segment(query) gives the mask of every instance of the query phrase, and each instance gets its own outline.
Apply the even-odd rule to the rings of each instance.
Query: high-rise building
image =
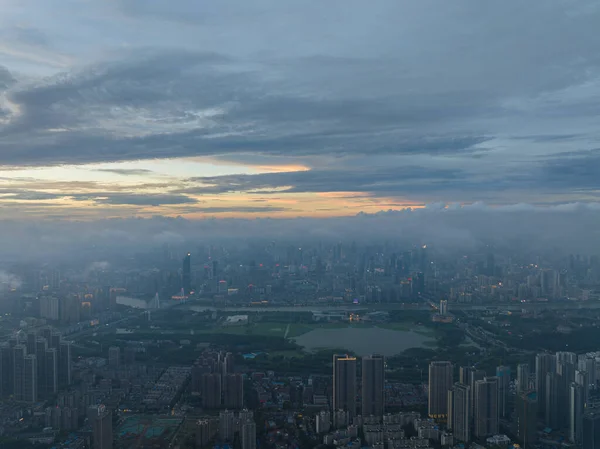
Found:
[[[109,366],[116,368],[119,367],[120,363],[120,347],[116,346],[111,346],[108,350],[108,358]]]
[[[24,345],[18,344],[13,347],[13,378],[14,382],[13,393],[15,400],[23,400],[23,389],[24,367],[24,359],[26,355],[26,346]]]
[[[450,361],[432,361],[429,365],[429,386],[428,413],[430,417],[438,419],[446,419],[448,414],[448,390],[452,389],[453,381],[453,367]]]
[[[507,417],[509,413],[508,401],[509,397],[511,371],[509,366],[498,366],[496,369],[496,376],[498,379],[498,393],[499,409],[499,413],[501,417]]]
[[[39,398],[46,398],[47,393],[46,380],[46,357],[47,343],[46,339],[42,337],[37,337],[35,347],[35,352],[37,359],[37,392]]]
[[[454,419],[453,415],[454,409],[454,398],[455,394],[454,387],[449,390],[448,391],[448,396],[447,400],[448,406],[447,421],[446,426],[447,430],[451,431],[453,427]]]
[[[582,448],[587,449],[600,449],[600,413],[596,412],[589,412],[584,415],[583,419],[583,423]]]
[[[529,364],[525,363],[517,365],[517,393],[524,393],[530,391],[529,386],[530,369]]]
[[[37,336],[35,331],[31,331],[27,333],[26,348],[27,346],[27,354],[36,354],[36,342]]]
[[[558,389],[558,399],[557,401],[559,425],[562,428],[569,428],[569,395],[570,385],[575,382],[576,364],[576,355],[572,353],[565,353],[573,355],[567,359],[561,359],[557,361]]]
[[[537,392],[533,391],[517,394],[515,407],[516,409],[516,420],[517,434],[520,440],[524,443],[524,447],[534,444],[537,439],[537,417],[538,413],[537,408]]]
[[[346,355],[335,354],[333,357],[333,410],[347,410],[352,418],[356,413],[356,358]]]
[[[58,378],[59,386],[65,387],[71,385],[71,342],[66,341],[62,341],[59,343],[58,354],[59,358],[58,363]]]
[[[2,342],[0,345],[0,397],[6,397],[13,394],[14,384],[14,371],[13,352],[10,344],[6,342]]]
[[[97,414],[93,418],[93,449],[113,449],[112,417],[112,413],[106,409],[104,405],[100,405],[97,409]]]
[[[466,443],[471,440],[470,428],[471,418],[471,408],[470,401],[471,397],[469,385],[459,383],[454,384],[453,395],[454,402],[452,412],[452,428],[455,438]]]
[[[538,413],[542,416],[546,417],[546,384],[547,374],[556,370],[556,358],[553,354],[541,353],[536,355],[535,375],[536,379],[536,390],[538,393]]]
[[[316,419],[316,430],[318,434],[329,432],[331,425],[331,415],[329,411],[322,410],[317,414]]]
[[[45,367],[44,365],[45,379],[44,386],[45,390],[45,394],[48,396],[58,393],[58,354],[56,348],[50,348],[45,351]]]
[[[555,372],[550,372],[546,374],[546,380],[545,385],[546,389],[545,394],[545,410],[544,417],[546,426],[555,429],[561,428],[560,418],[561,412],[559,408],[559,402],[561,398],[559,397],[560,391],[560,383],[561,379],[560,375]]]
[[[440,300],[440,302],[439,311],[440,315],[444,316],[448,314],[448,301],[446,300]]]
[[[222,389],[221,384],[221,375],[214,373],[205,373],[202,375],[201,386],[201,394],[204,408],[211,409],[219,408],[221,405],[221,393]]]
[[[575,383],[581,386],[583,390],[583,398],[584,404],[588,404],[590,386],[589,375],[588,371],[581,371],[577,370],[575,373]]]
[[[235,422],[234,415],[233,411],[228,410],[220,411],[219,418],[219,435],[224,441],[231,442],[233,441],[235,430]]]
[[[583,416],[585,408],[584,393],[584,388],[576,383],[572,383],[569,388],[569,438],[571,442],[581,444],[583,433]]]
[[[243,408],[243,394],[244,390],[243,379],[242,375],[238,373],[239,374],[229,374],[224,377],[224,382],[226,386],[224,390],[224,403],[225,407],[235,410],[239,410]]]
[[[242,449],[256,449],[256,424],[253,418],[245,421],[242,425]]]
[[[362,358],[362,417],[372,416],[382,417],[384,413],[384,408],[385,364],[383,355],[373,354],[375,355],[367,356]]]
[[[38,397],[37,390],[37,358],[35,354],[29,354],[23,357],[23,368],[22,391],[22,400],[25,402],[33,403],[37,402]]]
[[[472,421],[471,424],[473,427],[473,422],[475,415],[475,383],[480,380],[484,379],[487,373],[483,370],[473,368],[469,373],[469,382],[471,398],[470,402],[471,406],[471,417]]]
[[[459,369],[459,383],[461,383],[465,385],[470,385],[470,373],[475,369],[474,367],[466,366],[461,366]]]
[[[222,366],[223,370],[223,375],[232,374],[234,373],[235,369],[235,361],[234,356],[231,352],[227,352],[224,357],[223,360]]]
[[[183,290],[186,295],[190,294],[191,290],[191,253],[188,252],[186,256],[185,256],[183,260],[182,281],[182,286]]]
[[[475,404],[474,427],[475,437],[482,438],[494,435],[498,433],[499,427],[498,387],[498,378],[494,377],[487,377],[482,380],[475,381]]]

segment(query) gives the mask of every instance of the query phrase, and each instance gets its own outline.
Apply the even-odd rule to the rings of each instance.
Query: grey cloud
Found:
[[[231,5],[182,0],[171,6],[156,0],[111,0],[108,4],[127,16],[128,30],[118,29],[124,17],[110,17],[110,45],[100,38],[96,54],[111,55],[111,59],[36,82],[17,80],[0,69],[0,89],[15,107],[0,111],[0,164],[45,165],[200,156],[251,163],[253,159],[291,160],[315,168],[311,173],[245,178],[220,179],[200,192],[278,188],[289,185],[292,192],[362,190],[376,195],[413,194],[424,199],[460,197],[506,201],[502,195],[522,189],[543,194],[552,189],[567,192],[595,183],[585,168],[574,166],[560,174],[551,154],[565,152],[577,141],[577,151],[598,147],[597,119],[600,114],[599,9],[556,0],[536,4],[511,0],[483,6],[476,2],[442,2],[434,8],[421,2],[306,1],[300,6],[278,1],[235,2]],[[365,156],[389,159],[383,171]],[[363,174],[353,165],[352,158],[364,157]],[[44,34],[20,39],[43,44]],[[411,167],[422,179],[412,178],[403,168]],[[129,50],[109,48],[123,43]],[[193,51],[201,43],[206,52]],[[447,169],[455,174],[435,172]]]
[[[0,92],[1,92],[7,89],[13,85],[16,81],[12,75],[7,68],[1,65],[0,66]]]
[[[119,194],[112,193],[110,194],[96,194],[89,196],[84,195],[75,197],[77,198],[84,199],[89,198],[100,204],[123,205],[150,206],[171,205],[195,203],[198,201],[185,195],[137,194],[129,194],[125,193]]]
[[[149,175],[155,172],[151,170],[145,169],[122,169],[115,168],[111,169],[95,169],[94,171],[100,172],[111,173],[126,176],[142,176]]]
[[[179,194],[153,194],[149,193],[141,194],[118,192],[109,192],[71,193],[67,192],[61,193],[56,193],[24,189],[6,188],[0,189],[0,203],[3,199],[12,201],[17,200],[26,201],[55,200],[63,198],[69,198],[78,201],[91,201],[97,204],[116,205],[149,206],[188,204],[193,204],[198,202],[197,200],[188,196]]]
[[[229,207],[221,206],[223,207],[216,206],[214,207],[206,207],[192,208],[188,209],[188,212],[199,212],[208,214],[235,213],[262,213],[279,212],[288,210],[290,209],[282,207],[274,206],[256,206],[258,207],[250,206],[233,206]]]

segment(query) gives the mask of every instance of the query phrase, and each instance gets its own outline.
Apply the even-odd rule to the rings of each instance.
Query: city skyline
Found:
[[[598,203],[597,98],[600,93],[597,27],[600,10],[593,1],[570,3],[551,1],[538,4],[509,1],[482,8],[475,2],[430,5],[391,1],[368,5],[363,2],[304,2],[301,6],[272,1],[235,2],[235,6],[180,1],[175,8],[162,2],[57,0],[44,2],[4,0],[2,5],[0,57],[0,207],[5,218],[37,220],[42,218],[89,220],[130,217],[181,216],[191,219],[210,217],[318,217],[345,216],[391,209],[418,208],[434,203],[503,206],[526,203],[542,208],[571,203]]]

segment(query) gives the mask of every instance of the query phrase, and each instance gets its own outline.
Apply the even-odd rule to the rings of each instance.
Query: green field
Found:
[[[378,327],[391,330],[402,331],[413,331],[420,334],[433,337],[434,331],[421,326],[404,323],[380,323],[376,324],[361,322],[348,323],[344,322],[332,323],[286,323],[270,322],[260,323],[260,322],[242,326],[223,326],[218,328],[202,330],[197,333],[214,333],[238,335],[253,335],[294,338],[302,335],[316,329],[341,329],[349,327],[357,327],[361,328]]]

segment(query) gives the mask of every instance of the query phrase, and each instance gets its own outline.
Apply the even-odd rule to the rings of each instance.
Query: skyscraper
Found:
[[[530,371],[529,364],[526,363],[517,365],[517,393],[524,393],[529,391],[529,381]]]
[[[244,404],[243,403],[243,379],[242,375],[238,373],[239,374],[229,374],[224,377],[225,388],[224,391],[224,403],[225,407],[235,410],[239,410],[243,408]]]
[[[499,386],[498,393],[499,409],[499,413],[501,417],[507,417],[509,413],[508,404],[508,399],[509,393],[511,372],[510,367],[506,366],[498,366],[496,369],[496,377],[498,378]]]
[[[584,400],[584,390],[582,386],[575,383],[572,383],[569,388],[569,440],[574,443],[579,443],[582,441],[583,431],[583,417],[585,405]]]
[[[584,415],[583,420],[583,424],[582,447],[586,449],[600,449],[600,413],[589,412]]]
[[[453,397],[454,399],[452,415],[453,419],[452,428],[454,435],[454,437],[463,442],[469,442],[471,438],[470,430],[471,416],[471,408],[470,401],[471,395],[469,386],[461,383],[455,383]]]
[[[37,358],[35,354],[31,354],[24,356],[23,361],[22,397],[22,400],[26,402],[33,403],[37,402],[38,397],[37,390]]]
[[[487,377],[482,380],[475,381],[475,403],[474,426],[475,436],[482,438],[497,434],[499,429],[498,385],[498,378],[494,377]]]
[[[100,405],[97,410],[97,415],[92,418],[94,418],[93,425],[93,449],[113,449],[112,413],[106,409],[104,405]]]
[[[382,355],[376,354],[362,358],[362,416],[365,417],[372,415],[382,418],[384,411],[384,388],[385,384],[384,359]]]
[[[109,366],[116,368],[120,365],[120,347],[116,346],[110,346],[108,350],[108,356]]]
[[[558,399],[557,403],[558,411],[559,426],[563,428],[569,428],[569,395],[570,385],[575,382],[576,364],[576,356],[572,353],[565,353],[573,356],[567,359],[557,360],[558,388]]]
[[[46,395],[52,395],[58,392],[58,354],[56,348],[50,348],[45,351],[45,365],[44,369],[45,373],[45,379],[44,386]]]
[[[62,341],[59,343],[58,354],[59,358],[58,363],[58,380],[59,386],[65,387],[71,384],[71,342]]]
[[[7,341],[0,343],[0,397],[5,397],[10,395],[13,393],[14,385],[14,373],[13,354],[12,349]]]
[[[333,357],[333,408],[334,412],[338,410],[347,410],[352,418],[356,413],[356,358],[346,355],[335,354]]]
[[[465,385],[470,385],[470,374],[474,369],[474,367],[466,366],[461,366],[459,369],[459,383],[461,383]]]
[[[26,355],[26,349],[25,345],[16,344],[13,348],[13,382],[14,380],[13,394],[16,400],[23,400],[23,388],[24,366],[24,359]]]
[[[559,397],[560,389],[560,376],[555,372],[550,372],[546,374],[545,391],[545,408],[544,417],[546,426],[557,430],[560,426],[560,417],[561,411],[559,408],[559,402],[561,398]]]
[[[453,367],[450,361],[432,361],[429,365],[429,386],[428,413],[430,417],[438,419],[446,419],[448,412],[448,391],[452,387],[453,381]]]
[[[556,370],[556,359],[554,355],[545,353],[536,354],[536,364],[535,368],[536,384],[536,390],[538,393],[538,413],[542,416],[546,416],[546,384],[547,374]]]
[[[473,420],[475,416],[475,383],[480,380],[484,379],[486,374],[484,370],[472,368],[469,374],[469,382],[471,398],[470,402],[471,406],[471,418],[472,420],[471,425],[473,425]]]
[[[520,440],[524,443],[524,447],[534,443],[537,438],[537,398],[537,394],[534,390],[529,392],[516,394],[516,418],[517,434]]]
[[[220,411],[219,418],[219,434],[222,440],[230,442],[233,441],[235,430],[235,424],[234,415],[233,411],[228,410]]]
[[[201,380],[201,394],[204,408],[211,409],[219,408],[221,405],[221,393],[222,389],[221,382],[221,375],[214,373],[203,373]]]
[[[46,339],[42,337],[38,337],[36,340],[36,348],[35,352],[37,359],[37,390],[39,398],[46,398],[47,393],[46,378],[46,357],[47,343]]]
[[[186,256],[185,256],[183,260],[182,279],[182,287],[186,295],[190,294],[191,290],[191,253],[188,252]]]
[[[242,449],[256,449],[256,425],[253,419],[247,419],[242,425]]]

